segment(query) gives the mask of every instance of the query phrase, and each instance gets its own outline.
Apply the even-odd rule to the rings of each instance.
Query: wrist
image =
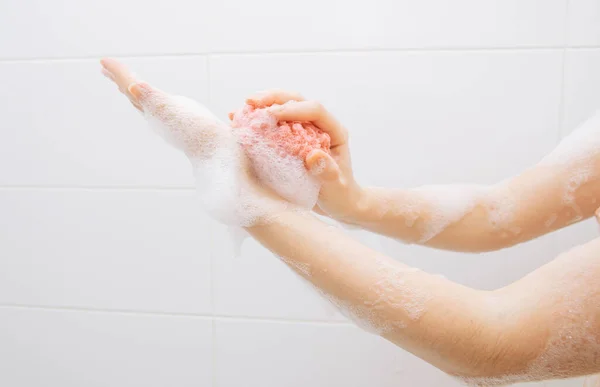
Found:
[[[347,210],[342,218],[344,219],[337,219],[348,223],[358,225],[368,220],[373,207],[372,193],[370,189],[355,184],[355,185],[350,191],[347,197],[348,203]]]

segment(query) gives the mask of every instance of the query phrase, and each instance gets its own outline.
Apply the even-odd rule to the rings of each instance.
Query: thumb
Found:
[[[128,87],[128,91],[135,99],[139,103],[143,102],[146,99],[154,92],[154,89],[148,84],[144,82],[131,83]]]
[[[310,152],[307,156],[305,161],[310,174],[316,177],[320,181],[324,183],[338,180],[340,176],[340,170],[334,159],[327,153],[322,150],[318,149]]]

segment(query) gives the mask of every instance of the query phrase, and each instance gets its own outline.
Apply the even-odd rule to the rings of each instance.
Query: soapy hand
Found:
[[[204,205],[209,213],[218,220],[229,225],[246,226],[258,223],[284,209],[287,205],[275,192],[261,184],[255,173],[247,156],[240,147],[239,138],[234,135],[230,126],[218,119],[204,106],[188,98],[171,95],[137,79],[123,64],[114,59],[102,59],[102,73],[114,82],[135,108],[142,112],[152,128],[166,140],[186,154],[191,161],[198,184],[198,191]]]
[[[160,134],[168,141],[185,152],[191,158],[209,158],[219,144],[232,140],[230,128],[215,117],[210,111],[200,104],[190,99],[184,97],[171,95],[150,85],[138,79],[124,65],[115,59],[107,58],[101,60],[103,74],[115,83],[120,91],[127,97],[134,107],[142,112],[151,123],[154,119],[164,125]],[[154,129],[159,129],[159,125],[153,125]]]
[[[319,149],[314,150],[305,157],[305,164],[310,173],[318,179],[321,184],[318,202],[314,209],[318,213],[343,221],[352,222],[361,203],[363,192],[360,186],[356,183],[352,171],[348,142],[348,134],[346,129],[319,103],[315,101],[306,101],[299,93],[281,90],[268,90],[251,96],[245,102],[256,108],[265,108],[280,121],[308,121],[331,136],[331,155]],[[295,103],[286,103],[290,101],[298,101]]]

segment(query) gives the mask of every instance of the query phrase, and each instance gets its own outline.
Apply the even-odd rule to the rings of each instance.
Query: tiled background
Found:
[[[600,105],[600,0],[310,0],[291,2],[276,0],[103,0],[1,0],[0,11],[0,386],[78,386],[344,387],[455,386],[459,384],[415,357],[352,326],[276,259],[250,240],[239,257],[234,257],[225,232],[197,210],[189,167],[184,157],[147,131],[140,117],[99,73],[98,58],[107,55],[122,57],[140,75],[164,89],[199,99],[223,117],[253,91],[272,87],[291,88],[325,103],[351,131],[353,159],[358,177],[363,183],[408,187],[426,183],[496,182],[534,163]],[[516,248],[484,255],[466,255],[402,246],[365,233],[352,232],[358,238],[410,264],[475,287],[492,288],[506,284],[552,259],[558,252],[595,236],[595,226],[589,222]],[[580,386],[582,381],[562,381],[545,385]]]

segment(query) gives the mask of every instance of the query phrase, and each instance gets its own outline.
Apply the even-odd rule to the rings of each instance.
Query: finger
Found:
[[[312,150],[307,156],[305,160],[306,165],[311,174],[317,178],[320,182],[330,182],[339,179],[340,174],[340,170],[334,159],[327,153],[321,150]]]
[[[155,88],[149,84],[145,82],[138,82],[130,85],[127,90],[134,100],[133,102],[138,102],[139,105],[144,106],[154,105],[159,104],[163,104],[167,96],[164,92],[159,89]]]
[[[310,121],[330,136],[332,148],[346,143],[348,135],[346,130],[321,104],[315,101],[301,101],[303,102],[291,103],[283,105],[272,106],[267,110],[276,117],[280,121]]]
[[[275,104],[281,105],[287,102],[292,101],[304,101],[304,98],[300,94],[296,92],[277,89],[272,89],[260,92],[259,92],[249,97],[246,101],[246,103],[256,108],[262,108],[271,106]]]
[[[595,212],[595,217],[597,222],[600,224],[600,208],[598,208]]]
[[[105,70],[112,74],[115,83],[123,90],[127,90],[129,86],[137,81],[134,75],[130,72],[126,66],[117,60],[112,58],[105,58],[101,60],[101,64]]]
[[[105,68],[101,68],[103,69],[101,70],[103,75],[112,81],[115,82],[115,79],[113,74]]]
[[[103,67],[103,74],[107,75],[112,81],[116,83],[120,91],[130,99],[133,103],[137,102],[134,96],[130,93],[129,88],[130,85],[138,81],[137,77],[122,63],[112,58],[105,58],[101,60],[101,64]]]

